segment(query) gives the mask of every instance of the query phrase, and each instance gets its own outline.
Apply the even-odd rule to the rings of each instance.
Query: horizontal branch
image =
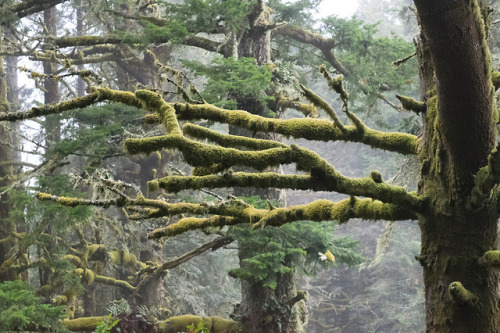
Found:
[[[184,135],[199,139],[205,139],[224,147],[231,147],[235,148],[244,147],[255,150],[260,150],[272,148],[287,148],[287,145],[277,141],[268,140],[252,138],[234,135],[224,134],[190,123],[183,124],[182,130]]]
[[[215,215],[208,218],[184,218],[175,223],[163,228],[158,228],[147,234],[148,239],[158,239],[164,237],[170,237],[178,235],[184,233],[188,231],[205,229],[211,227],[220,227],[236,225],[241,224],[248,223],[247,220],[226,216]]]
[[[278,208],[271,210],[256,223],[254,224],[254,228],[258,227],[273,226],[280,226],[287,223],[303,220],[309,220],[317,222],[335,220],[342,224],[354,218],[359,218],[367,220],[385,220],[392,221],[416,219],[416,214],[403,209],[396,205],[384,203],[370,199],[361,199],[352,197],[338,202],[333,202],[326,200],[318,200],[306,205],[294,206],[286,208]]]
[[[42,11],[48,9],[68,0],[27,0],[18,3],[10,7],[6,9],[16,14],[18,18],[22,18]]]
[[[421,199],[414,195],[407,192],[404,188],[384,183],[377,183],[371,177],[357,178],[352,178],[346,177],[338,173],[334,175],[321,175],[322,179],[308,175],[284,175],[272,172],[258,173],[252,173],[238,172],[219,175],[191,176],[170,176],[155,180],[150,182],[150,189],[161,188],[169,192],[178,192],[185,189],[220,188],[235,187],[276,188],[285,189],[302,190],[327,191],[360,196],[370,197],[383,202],[397,204],[410,210],[418,211],[422,205]]]
[[[86,36],[64,37],[53,37],[47,38],[54,44],[60,48],[80,46],[87,46],[87,47],[100,45],[115,44],[134,44],[135,42],[114,34],[108,34],[103,36]],[[195,35],[189,35],[184,38],[183,43],[189,46],[197,47],[214,52],[219,52],[221,47],[224,44],[212,40]],[[150,42],[160,44],[171,42],[171,36],[164,34],[158,34],[156,35],[150,35],[149,38],[151,38]]]
[[[489,267],[500,268],[500,251],[495,251],[491,250],[493,251],[488,251],[478,260],[478,264],[485,267]]]
[[[99,275],[95,275],[94,277],[94,281],[92,282],[118,287],[128,292],[128,293],[132,293],[137,288],[131,285],[126,281]]]
[[[227,167],[238,165],[242,165],[252,167],[258,170],[263,170],[270,166],[276,166],[293,162],[293,158],[291,149],[281,148],[272,148],[256,151],[244,151],[232,148],[226,148],[198,142],[181,136],[171,135],[153,137],[140,139],[126,139],[125,144],[127,152],[131,154],[148,153],[166,148],[176,148],[181,151],[186,162],[193,166],[205,166],[213,164],[220,163]]]
[[[384,132],[365,127],[362,132],[355,126],[345,126],[345,132],[339,129],[335,124],[328,120],[324,119],[313,119],[309,118],[301,119],[273,119],[251,114],[245,111],[233,110],[225,110],[212,105],[206,104],[195,105],[180,103],[174,103],[179,120],[197,120],[202,119],[211,120],[248,129],[252,131],[271,132],[283,135],[287,137],[304,138],[309,140],[328,141],[344,141],[364,143],[374,148],[382,149],[407,155],[412,154],[417,154],[418,146],[418,137],[410,134],[395,132]]]
[[[93,93],[61,103],[33,108],[27,112],[9,113],[0,113],[0,121],[4,120],[13,121],[32,118],[74,109],[85,107],[104,100],[117,102],[151,111],[157,112],[162,116],[162,120],[168,131],[178,132],[178,122],[170,107],[172,106],[180,120],[206,119],[241,127],[254,131],[269,132],[274,132],[288,137],[301,138],[324,141],[346,141],[366,144],[372,147],[405,154],[417,154],[419,141],[417,137],[410,134],[395,132],[382,132],[363,126],[345,126],[343,131],[330,121],[323,119],[277,119],[267,118],[237,110],[225,110],[209,104],[196,105],[180,103],[167,103],[156,93],[145,90],[140,90],[135,93],[115,90],[107,88],[95,88]]]
[[[73,110],[86,107],[94,104],[104,99],[99,93],[95,92],[85,96],[76,98],[71,100],[55,104],[49,104],[38,107],[34,107],[27,111],[13,112],[4,112],[0,113],[0,121],[15,121],[29,119],[52,114],[56,114],[61,112]]]
[[[240,207],[237,217],[217,215],[207,218],[185,218],[175,223],[163,228],[156,229],[148,235],[148,238],[153,239],[164,237],[171,237],[192,230],[204,229],[210,227],[221,227],[230,225],[245,224],[251,223],[255,228],[269,226],[280,226],[284,224],[304,220],[309,220],[318,222],[334,220],[344,223],[353,218],[360,218],[370,220],[393,220],[391,221],[416,219],[417,215],[392,204],[387,204],[369,199],[360,199],[352,197],[339,202],[333,202],[326,200],[318,200],[306,205],[293,206],[285,208],[278,208],[270,210],[262,209],[256,209],[251,206],[247,207]],[[230,209],[226,213],[231,214]]]

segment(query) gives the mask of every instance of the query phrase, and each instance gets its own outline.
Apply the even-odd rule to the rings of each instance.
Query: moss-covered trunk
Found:
[[[488,164],[488,157],[495,145],[496,130],[494,124],[496,117],[493,106],[493,88],[491,82],[491,61],[486,38],[484,20],[480,6],[484,1],[445,1],[415,0],[422,30],[422,41],[419,55],[422,83],[422,93],[427,105],[424,117],[425,131],[423,135],[420,156],[422,164],[419,194],[426,197],[428,204],[419,218],[422,235],[422,252],[418,258],[423,267],[425,287],[427,332],[500,332],[498,277],[491,267],[481,266],[478,261],[486,252],[497,248],[497,201],[494,189],[479,195],[474,190],[478,183],[477,172]]]
[[[498,278],[493,269],[479,266],[478,259],[487,251],[496,249],[497,244],[496,215],[487,209],[476,212],[455,207],[455,213],[451,216],[421,216],[420,223],[422,234],[422,252],[419,258],[423,266],[426,302],[426,319],[428,332],[500,332],[498,304]],[[471,294],[463,292],[467,289]]]
[[[235,317],[242,322],[244,328],[249,332],[267,332],[271,333],[284,332],[303,332],[302,325],[307,319],[307,310],[303,301],[291,304],[291,300],[297,295],[294,272],[293,271],[277,275],[277,288],[271,289],[258,282],[242,281],[242,302],[235,311]],[[269,21],[269,11],[263,0],[261,8],[256,8],[254,13],[249,17],[250,28],[240,34],[237,44],[237,57],[253,57],[257,65],[264,65],[272,62],[271,55],[271,31],[265,29]],[[275,200],[284,203],[284,199],[282,191],[272,188],[265,189],[245,188],[235,188],[233,193],[237,196],[258,196],[262,199]],[[237,98],[238,109],[245,110],[251,113],[260,115],[264,114],[267,106],[254,99],[244,98]],[[255,250],[255,245],[239,242],[239,258],[241,267],[245,266],[244,260],[260,253]],[[230,134],[242,136],[254,137],[255,133],[245,129],[230,126],[229,130]],[[256,137],[266,139],[274,139],[268,134],[259,133]],[[248,168],[232,168],[236,171],[248,171]],[[235,55],[234,52],[228,55]]]

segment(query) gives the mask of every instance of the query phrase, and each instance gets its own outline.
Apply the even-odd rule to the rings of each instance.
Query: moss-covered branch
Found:
[[[417,101],[410,97],[400,95],[396,95],[396,97],[401,103],[403,108],[409,111],[412,111],[418,114],[426,111],[426,104],[423,102]]]
[[[476,296],[471,292],[464,287],[461,282],[454,282],[449,285],[448,290],[449,293],[457,305],[463,306],[465,305],[470,306],[474,306],[478,300]]]
[[[170,237],[174,236],[193,230],[198,230],[205,229],[211,227],[217,227],[221,228],[225,226],[228,226],[241,224],[248,223],[248,220],[226,216],[215,215],[208,218],[184,218],[175,223],[163,228],[159,228],[154,230],[148,234],[148,239],[158,239],[164,237]]]
[[[57,104],[36,107],[26,112],[14,113],[0,113],[0,121],[4,120],[13,121],[37,117],[85,107],[104,100],[118,102],[158,113],[168,132],[174,135],[180,134],[179,125],[173,112],[174,108],[180,120],[206,119],[241,127],[254,131],[273,132],[291,137],[325,141],[347,141],[364,143],[374,148],[378,148],[403,154],[416,154],[418,149],[418,141],[416,136],[404,133],[383,132],[364,127],[361,132],[358,126],[345,126],[345,131],[340,130],[337,126],[330,121],[323,119],[272,119],[250,114],[244,111],[222,109],[209,104],[196,105],[179,103],[170,104],[165,102],[157,93],[145,90],[140,90],[135,93],[115,90],[107,88],[96,88],[94,92],[88,95]]]
[[[107,317],[100,316],[98,317],[86,317],[74,319],[66,319],[62,322],[66,328],[71,331],[95,331],[97,327],[98,324],[104,321]]]
[[[217,316],[205,317],[201,317],[193,315],[182,315],[178,316],[172,317],[164,321],[158,322],[156,326],[158,327],[158,332],[163,333],[172,333],[185,332],[187,326],[192,325],[196,327],[199,322],[203,322],[204,326],[210,329],[210,332],[217,333],[233,333],[242,332],[242,328],[239,322]]]
[[[487,267],[492,267],[498,269],[500,269],[500,251],[495,251],[491,250],[493,251],[487,251],[478,261],[479,265]]]
[[[4,10],[14,13],[18,18],[22,18],[42,11],[50,8],[56,6],[56,5],[67,1],[68,0],[26,0],[16,3],[16,4],[6,8]]]
[[[384,132],[371,129],[366,127],[363,131],[359,131],[356,126],[345,126],[345,132],[341,131],[337,126],[330,121],[325,119],[313,119],[309,118],[301,119],[272,119],[250,114],[248,112],[236,110],[225,110],[212,105],[207,104],[193,105],[180,103],[176,103],[174,106],[180,120],[193,120],[204,119],[211,120],[248,129],[252,131],[271,132],[283,135],[287,137],[304,138],[309,140],[328,141],[346,141],[363,143],[372,147],[405,154],[417,154],[418,148],[418,138],[410,134],[394,132]]]
[[[224,147],[231,147],[235,148],[244,147],[254,150],[261,150],[273,148],[287,148],[287,145],[277,141],[258,139],[234,135],[224,134],[208,129],[204,127],[189,123],[183,125],[182,131],[184,135],[198,139],[205,139]]]
[[[130,293],[132,293],[137,288],[125,281],[99,275],[95,275],[94,278],[93,282],[118,287]]]
[[[337,220],[343,223],[347,222],[350,218],[360,218],[370,220],[390,220],[394,221],[401,220],[416,219],[416,214],[403,209],[396,205],[384,203],[370,199],[360,199],[353,197],[339,202],[333,202],[326,200],[318,200],[306,205],[301,205],[284,208],[279,208],[271,210],[261,209],[256,209],[251,206],[226,211],[227,215],[237,211],[237,217],[216,215],[208,218],[185,218],[164,228],[156,229],[147,236],[150,238],[157,238],[174,236],[190,230],[204,229],[210,227],[221,227],[227,225],[233,225],[249,223],[255,227],[274,226],[279,226],[284,224],[302,220],[309,220],[318,222],[332,220]]]
[[[274,226],[280,226],[287,223],[303,220],[309,220],[318,222],[332,220],[336,220],[340,223],[344,223],[353,218],[359,218],[369,220],[387,220],[391,221],[416,219],[416,214],[412,213],[392,204],[387,204],[369,199],[361,199],[353,197],[337,202],[333,202],[326,200],[318,200],[306,205],[294,206],[286,208],[278,208],[267,212],[258,222],[254,224],[254,227]]]
[[[240,332],[242,328],[238,322],[220,317],[216,316],[208,317],[202,317],[191,315],[181,315],[172,317],[164,321],[161,321],[154,323],[158,333],[172,333],[185,332],[188,325],[193,325],[196,327],[199,322],[203,322],[205,326],[210,329],[210,332],[217,333],[233,333]],[[86,317],[74,319],[67,319],[62,322],[68,330],[76,332],[87,331],[92,331],[96,330],[98,324],[102,322],[109,317]]]
[[[293,157],[290,149],[280,148],[273,148],[257,151],[244,151],[232,148],[226,148],[202,143],[180,136],[167,135],[142,139],[127,139],[124,144],[129,154],[148,153],[166,148],[176,148],[181,151],[186,162],[193,166],[205,166],[220,163],[227,167],[235,165],[243,165],[252,167],[258,170],[263,170],[270,166],[276,166],[282,164],[293,163]]]
[[[304,96],[315,105],[320,108],[324,110],[332,120],[337,127],[343,132],[347,131],[346,130],[344,126],[341,122],[333,108],[325,101],[320,97],[310,90],[305,87],[306,86],[301,85],[300,87],[302,88]]]
[[[34,107],[27,111],[13,112],[4,112],[0,113],[0,121],[15,121],[39,117],[54,114],[86,107],[96,103],[104,99],[96,92],[84,96],[76,98],[71,100],[55,104],[44,105],[39,107]]]
[[[87,46],[87,47],[100,45],[113,44],[132,44],[136,42],[135,40],[131,40],[114,34],[108,34],[104,36],[87,36],[65,37],[51,37],[50,41],[60,48],[80,46]],[[222,45],[221,43],[213,41],[209,39],[194,35],[189,35],[184,38],[183,43],[189,46],[199,47],[212,52],[219,52]],[[151,40],[150,41],[153,45],[154,43],[161,44],[171,42],[171,36],[164,34],[157,34],[155,35],[150,35]]]
[[[150,189],[161,188],[171,192],[178,192],[184,189],[192,189],[238,187],[275,188],[301,190],[326,191],[333,191],[350,195],[367,196],[388,203],[394,203],[411,210],[418,211],[423,204],[422,200],[413,194],[407,192],[404,188],[383,183],[378,183],[370,177],[358,178],[351,178],[343,176],[337,173],[333,175],[324,174],[320,175],[284,175],[270,172],[262,173],[250,173],[238,172],[234,173],[221,175],[189,176],[184,177],[178,176],[169,176],[150,182]]]
[[[297,110],[304,114],[304,116],[314,118],[318,118],[318,112],[317,107],[313,104],[305,104],[300,102],[298,98],[294,99],[278,94],[274,96],[276,101],[276,110],[284,110],[288,108]]]

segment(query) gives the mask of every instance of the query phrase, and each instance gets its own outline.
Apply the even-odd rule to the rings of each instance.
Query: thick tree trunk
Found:
[[[471,203],[471,190],[474,185],[474,176],[487,162],[487,158],[495,143],[495,132],[493,110],[493,90],[491,82],[491,68],[489,51],[486,43],[484,26],[477,1],[445,1],[415,0],[422,29],[422,44],[419,53],[422,93],[428,105],[424,118],[425,128],[421,153],[422,167],[418,193],[428,198],[428,206],[419,217],[419,223],[422,233],[422,251],[418,259],[423,266],[426,302],[427,332],[500,332],[498,277],[492,268],[479,266],[478,260],[484,253],[497,248],[497,200],[484,203],[479,207]]]
[[[478,266],[478,260],[485,252],[496,248],[497,241],[496,218],[491,210],[484,209],[479,212],[473,212],[455,208],[456,214],[449,216],[420,217],[420,223],[422,230],[422,251],[420,259],[424,269],[424,275],[426,306],[426,324],[429,332],[500,332],[498,304],[498,278],[493,269]],[[461,288],[455,282],[460,282],[463,287],[471,292],[475,296],[470,300],[463,300],[460,296]]]

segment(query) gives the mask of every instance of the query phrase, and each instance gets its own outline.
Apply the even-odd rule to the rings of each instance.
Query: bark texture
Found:
[[[484,253],[497,248],[497,200],[488,200],[480,208],[471,204],[471,190],[474,185],[475,176],[481,167],[487,165],[488,156],[494,147],[496,132],[494,125],[493,98],[490,57],[485,37],[485,28],[477,1],[443,1],[415,0],[421,24],[422,32],[419,54],[422,93],[427,107],[424,117],[425,129],[420,157],[422,164],[419,194],[427,198],[428,205],[419,216],[419,222],[422,232],[422,251],[418,258],[424,269],[426,308],[426,323],[428,332],[499,332],[498,276],[491,268],[479,266],[478,260]]]

